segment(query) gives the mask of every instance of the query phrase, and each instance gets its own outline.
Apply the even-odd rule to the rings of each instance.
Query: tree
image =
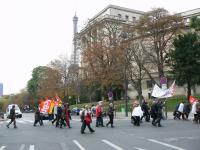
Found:
[[[61,95],[62,97],[66,97],[66,95],[68,99],[69,93],[69,89],[68,91],[70,79],[69,72],[70,61],[65,57],[64,56],[60,56],[59,59],[56,59],[52,61],[48,64],[49,67],[53,69],[58,71],[62,78],[61,81],[62,81],[62,85],[61,89],[62,91]]]
[[[104,94],[102,95],[106,96],[107,94],[107,90],[112,87],[112,86],[117,84],[121,84],[123,79],[123,65],[121,57],[119,57],[123,55],[123,50],[125,49],[121,49],[120,44],[120,40],[122,40],[121,35],[121,25],[117,22],[112,20],[108,20],[106,19],[95,23],[95,25],[88,29],[83,35],[79,35],[83,37],[81,37],[82,55],[82,68],[81,68],[84,73],[84,80],[88,79],[88,84],[93,85],[97,85],[101,90]]]
[[[196,30],[196,31],[200,31],[200,18],[199,18],[196,16],[195,16],[191,18],[190,21],[190,27]]]
[[[57,92],[58,94],[61,83],[61,75],[58,71],[48,67],[44,66],[41,66],[34,68],[32,73],[32,77],[28,82],[27,87],[28,91],[31,95],[33,98],[38,99],[42,97],[49,96],[54,97]]]
[[[184,27],[183,25],[183,21],[182,17],[174,15],[170,15],[167,10],[166,10],[162,8],[157,8],[147,13],[139,19],[139,20],[136,25],[136,29],[138,36],[139,37],[136,37],[141,39],[141,45],[142,49],[146,55],[147,56],[149,56],[148,60],[152,65],[157,67],[158,77],[159,78],[165,76],[166,65],[165,62],[168,54],[172,46],[172,44],[173,40],[179,31]],[[151,79],[155,81],[151,75],[152,71],[145,67],[143,67]]]
[[[189,101],[189,97],[191,94],[191,87],[199,82],[200,80],[199,76],[200,72],[200,44],[198,35],[195,33],[189,33],[191,32],[182,35],[180,35],[174,40],[173,44],[175,48],[175,50],[170,52],[169,57],[169,62],[168,62],[171,67],[172,71],[172,73],[177,81],[182,85],[186,83],[187,85],[187,96]]]

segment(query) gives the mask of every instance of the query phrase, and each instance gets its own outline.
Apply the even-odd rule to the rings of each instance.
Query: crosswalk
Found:
[[[155,139],[148,139],[146,140],[152,143],[150,144],[158,144],[156,145],[160,148],[158,149],[162,149],[162,147],[166,149],[175,150],[187,150],[184,148],[172,145],[168,143],[162,142]],[[127,148],[126,146],[126,148],[122,146],[118,143],[117,144],[110,140],[106,139],[102,139],[101,141],[100,139],[101,145],[104,144],[114,150],[127,150]],[[39,143],[35,145],[34,144],[26,145],[28,144],[23,144],[16,146],[15,145],[15,150],[37,150],[37,149],[41,150],[40,145]],[[73,143],[73,149],[80,150],[87,150],[90,148],[86,147],[89,145],[83,146],[84,142],[80,140],[79,142],[77,139],[73,139],[71,143]],[[67,143],[58,143],[58,147],[57,150],[69,150]],[[132,146],[128,149],[137,150],[151,150],[145,147]],[[0,143],[0,150],[8,150],[13,149],[8,145],[4,145],[6,144],[1,145]]]

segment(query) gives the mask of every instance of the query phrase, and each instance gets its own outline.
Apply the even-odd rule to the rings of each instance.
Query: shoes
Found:
[[[93,130],[89,132],[93,133],[96,131]]]
[[[114,128],[113,124],[111,127],[112,128]]]
[[[156,123],[152,122],[152,125],[155,126],[156,126]]]
[[[36,126],[35,123],[33,126],[37,127]]]
[[[81,132],[81,134],[85,134],[85,132]]]
[[[7,128],[9,128],[9,125],[6,125]]]
[[[163,126],[159,124],[158,127],[163,127]]]
[[[108,127],[108,124],[106,124],[106,127]]]
[[[14,126],[14,128],[17,128],[17,126]]]

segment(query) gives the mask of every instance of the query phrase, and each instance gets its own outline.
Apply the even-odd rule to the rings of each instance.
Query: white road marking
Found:
[[[147,150],[142,148],[137,147],[133,147],[137,150]]]
[[[124,150],[124,149],[114,144],[107,140],[104,139],[101,141],[107,144],[117,150]]]
[[[6,148],[6,146],[2,146],[1,145],[0,150],[4,150],[2,149]]]
[[[21,145],[19,150],[24,150],[25,146],[25,144],[23,144]]]
[[[158,144],[164,145],[164,146],[172,148],[178,150],[185,150],[185,149],[178,147],[167,143],[161,142],[153,139],[149,139],[147,140]]]
[[[86,150],[77,140],[73,140],[73,141],[80,149],[81,150]]]
[[[34,145],[30,145],[29,150],[34,150]]]

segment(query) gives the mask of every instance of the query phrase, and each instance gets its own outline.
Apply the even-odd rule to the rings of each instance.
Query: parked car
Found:
[[[6,110],[6,114],[7,118],[9,118],[10,112],[11,109],[13,105],[15,105],[15,114],[16,118],[21,118],[22,117],[22,113],[20,109],[17,104],[11,104],[9,105],[8,106]]]
[[[80,111],[84,110],[82,109],[84,108],[80,108],[74,107],[76,108],[72,108],[71,111],[71,115],[79,115]]]

